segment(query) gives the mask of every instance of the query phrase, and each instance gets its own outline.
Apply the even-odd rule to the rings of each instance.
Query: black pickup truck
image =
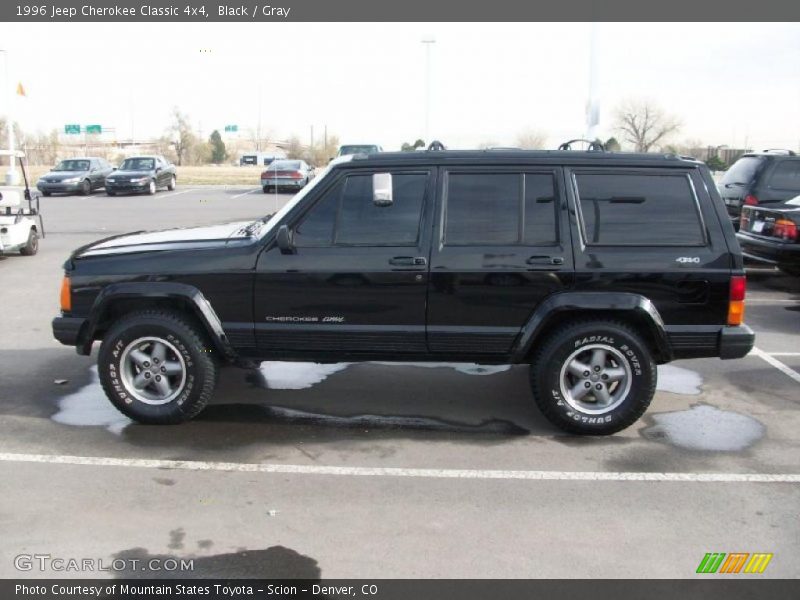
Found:
[[[754,333],[743,323],[745,272],[734,229],[708,170],[699,162],[669,155],[565,151],[428,151],[411,153],[379,153],[338,158],[276,214],[249,222],[118,236],[79,248],[67,259],[61,293],[61,314],[52,322],[56,339],[88,355],[95,340],[102,340],[98,357],[100,378],[108,397],[121,412],[142,423],[177,423],[197,415],[211,398],[220,364],[250,366],[261,360],[341,361],[464,361],[529,364],[533,397],[544,415],[559,428],[581,434],[612,434],[635,422],[647,409],[656,389],[657,365],[684,357],[741,358],[753,347]]]

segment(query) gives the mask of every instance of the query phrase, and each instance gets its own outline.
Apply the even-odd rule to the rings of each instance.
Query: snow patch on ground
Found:
[[[749,416],[730,411],[725,411],[709,405],[697,405],[688,410],[652,415],[656,425],[646,430],[645,434],[648,438],[665,441],[676,446],[692,450],[713,451],[741,451],[757,441],[765,434],[765,428],[763,424]]]
[[[700,388],[703,382],[702,377],[697,372],[677,366],[667,364],[658,366],[658,377],[657,390],[678,394],[689,395],[698,395],[702,392]]]
[[[116,434],[120,434],[125,427],[133,422],[130,419],[120,413],[110,402],[105,395],[99,382],[97,366],[92,366],[90,370],[91,378],[89,383],[59,400],[59,411],[50,418],[59,423],[74,426],[102,426]]]

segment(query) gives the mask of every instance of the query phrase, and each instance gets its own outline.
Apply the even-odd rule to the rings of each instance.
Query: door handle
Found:
[[[428,263],[425,257],[421,257],[399,256],[400,257],[395,257],[389,260],[389,264],[396,266],[424,266]]]
[[[530,265],[563,265],[564,261],[563,257],[557,256],[538,255],[534,255],[527,259],[526,263]]]

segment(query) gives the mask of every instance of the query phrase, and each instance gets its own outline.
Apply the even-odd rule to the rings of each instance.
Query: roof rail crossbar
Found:
[[[445,146],[439,141],[437,140],[433,140],[428,147],[429,152],[430,151],[442,151],[446,150]]]
[[[588,144],[587,150],[591,152],[605,152],[605,146],[600,142],[595,140],[595,141],[585,139],[577,138],[578,139],[573,139],[563,143],[557,149],[567,151],[572,150],[572,145],[579,142]]]

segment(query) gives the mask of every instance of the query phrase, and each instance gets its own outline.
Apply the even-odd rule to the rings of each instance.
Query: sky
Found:
[[[280,140],[295,134],[307,142],[313,125],[317,141],[325,128],[343,143],[377,143],[390,150],[425,136],[427,73],[425,39],[436,39],[430,50],[430,136],[453,148],[514,144],[518,134],[531,130],[544,132],[549,147],[585,134],[589,79],[591,25],[582,23],[391,23],[387,24],[313,23],[68,23],[4,24],[0,24],[0,49],[8,50],[10,76],[0,83],[8,88],[22,82],[28,96],[12,99],[13,113],[27,131],[61,129],[66,123],[101,124],[119,138],[150,138],[163,134],[174,106],[188,114],[197,132],[207,137],[212,130],[236,123],[243,137],[261,121],[263,131]],[[672,141],[698,140],[707,145],[757,148],[800,148],[800,24],[600,23],[596,25],[596,90],[600,105],[599,137],[615,136],[613,110],[625,99],[649,99],[680,119],[682,128]],[[8,95],[0,93],[0,115],[8,112]]]

